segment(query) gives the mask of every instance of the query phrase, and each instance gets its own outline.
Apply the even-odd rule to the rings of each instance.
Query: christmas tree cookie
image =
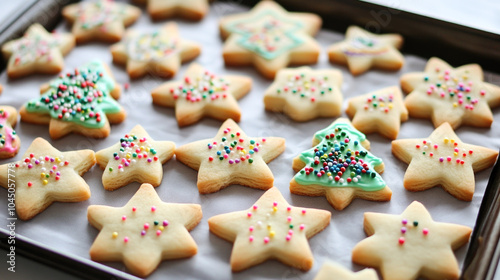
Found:
[[[354,75],[359,75],[367,71],[372,68],[376,68],[385,70],[396,71],[400,69],[404,63],[404,58],[398,50],[403,45],[403,39],[401,35],[397,34],[390,34],[376,35],[356,26],[350,26],[346,32],[346,37],[344,41],[334,44],[328,48],[328,52],[329,58],[332,63],[347,65],[350,71]]]
[[[199,192],[203,194],[216,192],[223,188],[233,184],[237,184],[265,190],[273,187],[274,177],[267,164],[279,155],[285,150],[285,139],[278,137],[249,137],[243,131],[232,119],[229,119],[222,124],[215,138],[196,141],[177,148],[175,152],[176,159],[190,167],[198,171],[198,179],[197,184]]]
[[[140,277],[146,277],[154,271],[162,260],[167,260],[191,257],[197,253],[197,245],[189,233],[200,221],[202,217],[201,205],[195,204],[164,203],[150,184],[143,184],[124,207],[113,207],[97,205],[89,206],[87,216],[90,224],[100,231],[90,249],[90,256],[92,260],[101,262],[110,261],[123,261],[130,272]]]
[[[42,25],[37,23],[30,26],[23,37],[5,43],[2,47],[2,52],[4,57],[7,61],[7,74],[9,78],[17,78],[29,75],[34,73],[53,74],[59,73],[64,67],[64,62],[63,57],[72,50],[75,44],[75,39],[72,34],[62,33],[48,33]]]
[[[348,107],[345,113],[352,119],[352,123],[355,128],[366,134],[376,132],[392,140],[396,139],[400,128],[401,122],[408,120],[408,112],[403,102],[403,98],[402,93],[399,87],[394,86],[375,91],[370,93],[352,98],[348,100]]]
[[[301,68],[283,69],[279,71],[272,85],[265,92],[264,99],[265,109],[269,111],[279,112],[283,112],[295,121],[306,121],[321,117],[335,117],[341,115],[341,110],[343,97],[340,91],[340,86],[342,82],[342,75],[340,71],[331,69],[313,70],[309,67],[299,67]]]
[[[319,44],[311,37],[317,33],[321,26],[321,18],[315,14],[307,13],[290,13],[273,1],[260,1],[250,12],[226,16],[221,19],[219,24],[222,38],[226,39],[223,49],[223,56],[226,66],[243,66],[254,65],[261,74],[267,78],[271,79],[275,77],[277,71],[291,64],[296,65],[313,64],[317,62],[320,50]]]
[[[437,279],[458,279],[460,274],[459,266],[453,252],[468,242],[472,229],[466,226],[439,222],[435,222],[425,207],[419,202],[415,201],[409,205],[401,215],[394,215],[368,212],[364,214],[364,230],[369,237],[363,240],[354,247],[352,254],[352,259],[355,263],[379,269],[384,279],[389,280]]]
[[[384,165],[381,159],[376,157],[367,151],[370,145],[364,134],[353,128],[347,119],[340,118],[326,128],[316,133],[313,139],[313,148],[303,152],[293,160],[293,170],[298,172],[290,182],[290,191],[295,194],[311,196],[325,196],[330,204],[337,210],[341,210],[348,206],[354,198],[376,201],[387,201],[391,199],[392,192],[387,186],[379,174],[384,171]]]
[[[153,32],[141,32],[134,30],[128,31],[123,41],[111,46],[111,51],[113,58],[113,62],[123,65],[125,65],[130,78],[139,78],[147,74],[163,78],[169,78],[175,75],[180,67],[181,63],[191,60],[198,56],[201,51],[200,46],[196,43],[182,39],[180,37],[176,23],[168,23],[158,30]]]
[[[103,138],[108,136],[110,132],[110,123],[120,123],[125,119],[126,113],[113,97],[117,98],[120,94],[120,88],[109,71],[105,64],[95,61],[59,77],[41,88],[41,97],[33,99],[25,104],[20,110],[21,120],[26,122],[38,124],[49,124],[49,131],[51,138],[58,139],[70,133],[75,133],[94,138]]]
[[[462,125],[481,127],[491,127],[493,120],[493,115],[490,108],[496,107],[500,106],[500,87],[495,85],[484,82],[483,72],[480,66],[476,64],[465,65],[457,68],[452,68],[449,64],[438,58],[434,57],[428,61],[424,72],[406,74],[401,77],[401,85],[404,92],[409,94],[405,100],[405,104],[409,112],[411,117],[422,118],[430,118],[436,128],[445,122],[447,122],[455,129]]]
[[[23,160],[18,162],[0,165],[0,185],[5,188],[15,188],[15,206],[18,217],[23,220],[29,220],[44,210],[54,202],[78,202],[86,200],[90,197],[90,188],[81,176],[89,170],[96,163],[94,151],[90,150],[82,150],[63,152],[59,151],[42,138],[36,138],[23,156]]]
[[[20,146],[21,142],[19,137],[17,136],[16,132],[13,128],[17,122],[17,111],[14,107],[8,106],[0,106],[0,159],[9,158],[14,157],[18,153]]]
[[[269,259],[276,259],[287,265],[303,270],[309,270],[313,265],[313,256],[307,240],[324,229],[330,222],[331,212],[323,210],[291,206],[283,197],[278,188],[274,187],[264,193],[254,205],[247,210],[223,214],[212,217],[208,220],[210,231],[216,235],[234,244],[230,260],[232,271],[237,272],[259,264]]]
[[[475,184],[474,173],[490,167],[495,163],[498,155],[498,151],[483,147],[464,143],[457,136],[449,123],[445,122],[433,131],[431,135],[427,138],[419,139],[400,139],[392,142],[392,152],[396,157],[409,165],[405,173],[403,182],[406,189],[410,191],[422,191],[437,186],[442,186],[443,189],[460,200],[471,201],[474,194]]]
[[[205,116],[224,121],[230,118],[236,121],[240,121],[241,111],[236,100],[241,98],[247,94],[251,89],[252,81],[250,77],[232,75],[228,76],[218,76],[211,72],[205,69],[199,64],[194,63],[189,66],[186,72],[184,79],[179,81],[167,82],[152,90],[153,103],[162,106],[171,107],[175,107],[175,114],[179,126],[186,126],[197,122]]]
[[[104,171],[102,179],[103,185],[106,190],[114,190],[135,181],[141,183],[149,183],[155,187],[159,186],[162,180],[163,172],[162,165],[174,155],[175,145],[172,141],[154,141],[147,133],[142,126],[137,125],[127,134],[122,137],[118,143],[108,148],[98,151],[96,154],[97,163]]]
[[[103,0],[98,0],[94,1],[86,1],[69,5],[63,8],[62,15],[69,23],[73,25],[72,30],[78,44],[92,41],[115,42],[120,40],[124,33],[125,27],[131,25],[138,19],[142,11],[138,8],[128,4]]]

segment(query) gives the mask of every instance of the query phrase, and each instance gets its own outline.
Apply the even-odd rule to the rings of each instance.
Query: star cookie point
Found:
[[[332,261],[326,261],[323,265],[318,273],[314,279],[315,280],[326,280],[331,279],[334,274],[336,278],[344,280],[378,280],[377,274],[375,270],[370,268],[365,269],[358,272],[353,272]]]
[[[247,210],[223,214],[212,217],[208,220],[210,231],[216,235],[234,244],[230,261],[233,272],[240,271],[263,262],[269,259],[276,259],[286,264],[302,270],[309,270],[313,264],[313,257],[307,240],[324,229],[330,222],[331,212],[323,210],[290,206],[276,187],[272,187],[262,195],[256,203]]]
[[[135,2],[147,2],[147,10],[151,18],[155,21],[161,20],[174,17],[179,17],[190,20],[198,21],[204,18],[207,13],[209,9],[209,0],[171,0],[167,1],[161,0],[137,0]]]

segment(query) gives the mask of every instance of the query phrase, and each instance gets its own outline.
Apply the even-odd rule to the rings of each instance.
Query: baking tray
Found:
[[[394,192],[393,201],[386,203],[356,201],[344,211],[334,211],[323,198],[308,198],[288,194],[288,181],[292,178],[291,159],[301,151],[309,148],[311,138],[314,132],[327,126],[334,119],[323,119],[301,124],[294,123],[282,115],[264,112],[261,99],[263,90],[271,83],[258,75],[253,68],[224,68],[220,52],[221,43],[215,21],[223,15],[246,10],[239,4],[252,5],[254,1],[215,3],[208,17],[200,23],[179,22],[182,37],[200,42],[204,47],[211,46],[214,50],[204,51],[196,61],[216,72],[248,75],[254,78],[254,90],[239,103],[243,111],[241,126],[250,135],[276,135],[277,131],[290,140],[286,152],[269,165],[276,176],[276,183],[288,201],[295,205],[332,210],[332,224],[310,241],[316,264],[310,272],[305,273],[271,261],[241,273],[231,274],[228,270],[229,255],[232,245],[210,234],[206,222],[211,215],[239,210],[251,205],[263,192],[235,185],[213,195],[198,195],[196,189],[196,173],[174,160],[164,165],[164,181],[157,190],[162,198],[169,202],[201,203],[204,211],[204,219],[192,233],[200,249],[198,255],[191,259],[163,262],[158,271],[151,275],[150,279],[165,278],[244,279],[283,278],[312,279],[327,256],[355,270],[363,268],[350,263],[350,251],[337,248],[343,239],[349,237],[346,247],[351,247],[365,237],[362,228],[362,212],[371,211],[398,214],[413,200],[424,201],[437,221],[460,223],[473,226],[477,216],[477,223],[469,249],[465,247],[456,252],[469,279],[492,279],[498,260],[498,227],[495,223],[498,213],[498,166],[476,174],[476,193],[472,202],[460,202],[438,189],[417,193],[408,193],[402,189],[402,176],[390,176],[403,173],[407,166],[391,156],[389,141],[376,135],[369,135],[368,139],[372,142],[372,152],[386,161],[386,172],[382,175]],[[133,184],[112,193],[103,191],[100,181],[101,171],[96,166],[85,177],[91,187],[93,197],[87,202],[72,204],[55,204],[32,221],[21,222],[16,245],[16,253],[64,271],[79,278],[96,279],[134,279],[119,262],[102,264],[90,261],[85,253],[98,232],[86,223],[81,223],[74,229],[84,231],[84,245],[77,254],[64,250],[64,242],[75,243],[71,238],[64,239],[57,245],[53,241],[41,242],[29,234],[31,229],[39,227],[62,209],[68,210],[67,216],[83,214],[89,204],[107,204],[120,207],[130,198],[139,185]],[[412,38],[422,38],[430,35],[411,28],[415,33],[408,32],[403,22],[411,20],[456,34],[474,36],[475,42],[487,44],[497,35],[401,11],[394,14],[392,24],[385,25],[381,32],[401,32],[406,38],[405,53],[407,64],[400,72],[388,73],[374,71],[355,78],[350,75],[345,68],[329,65],[324,52],[315,68],[335,67],[344,73],[343,93],[346,98],[365,93],[368,87],[375,89],[397,84],[401,73],[423,70],[426,56],[438,55],[457,66],[464,63],[477,62],[486,67],[499,59],[495,54],[488,55],[486,60],[474,51],[452,46],[453,52],[445,42],[434,42],[433,53],[426,52],[424,47],[411,47]],[[127,109],[143,106],[153,107],[154,123],[164,123],[170,131],[153,132],[151,125],[145,127],[156,140],[173,140],[178,145],[213,136],[220,125],[217,121],[205,120],[193,126],[181,129],[177,127],[172,110],[153,106],[148,98],[149,91],[162,81],[151,76],[131,83],[131,89],[125,92],[121,101]],[[365,26],[373,17],[371,12],[386,11],[388,7],[363,2],[314,0],[314,5],[298,1],[278,1],[289,9],[315,12],[323,16],[324,26],[343,33],[321,31],[317,37],[323,47],[342,39],[345,27],[350,24]],[[33,1],[26,2],[23,10],[11,16],[11,23],[0,25],[0,42],[20,36],[32,22],[40,22],[49,29],[57,25],[57,31],[69,31],[69,26],[60,23],[58,8],[72,1]],[[131,113],[123,125],[112,126],[112,135],[104,140],[88,139],[75,134],[50,143],[62,150],[88,148],[101,149],[115,143],[118,134],[129,132],[141,115]],[[40,75],[7,82],[3,72],[0,78],[5,87],[0,103],[11,104],[18,108],[26,99],[18,100],[11,96],[18,92],[31,91],[30,97],[37,96],[37,86],[53,77]],[[500,147],[500,117],[496,108],[494,126],[488,130],[465,127],[456,131],[463,141],[478,144],[485,141],[491,149]],[[20,155],[3,163],[18,160],[29,144],[29,140],[38,135],[48,139],[48,127],[19,123],[16,129],[23,140]],[[411,138],[415,126],[421,126],[418,137],[427,137],[433,129],[429,121],[411,119],[402,128],[399,138]],[[84,63],[83,55],[75,49],[66,58],[66,70]],[[76,48],[99,51],[99,56],[104,57],[108,64],[111,60],[105,44],[88,44]],[[214,258],[224,270],[221,274],[214,273],[215,267],[205,265],[205,258]],[[123,68],[111,66],[119,82],[129,82]],[[5,250],[9,232],[0,228],[0,246]],[[195,36],[198,24],[211,26],[204,36]],[[144,13],[140,20],[131,28],[152,24]],[[487,73],[486,77],[489,82],[500,84],[499,75]],[[249,123],[263,116],[268,121],[253,128]],[[190,188],[188,192],[176,194],[174,186]],[[350,229],[341,228],[346,222],[354,224]],[[174,79],[182,77],[186,64]],[[0,190],[1,196],[6,198],[6,190]],[[498,46],[500,40],[493,40],[493,46]],[[0,278],[4,279],[4,270],[0,270]],[[104,202],[95,202],[104,196]],[[162,23],[154,23],[157,28]],[[462,220],[473,220],[466,223]]]

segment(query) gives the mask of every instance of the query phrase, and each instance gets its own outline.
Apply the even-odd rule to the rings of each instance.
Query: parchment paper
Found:
[[[295,123],[282,114],[265,112],[262,100],[264,91],[272,83],[259,75],[252,67],[236,68],[225,68],[221,54],[222,41],[219,36],[217,21],[222,15],[248,10],[236,4],[214,3],[207,18],[198,23],[178,21],[181,37],[196,41],[203,46],[202,54],[195,61],[218,74],[240,74],[252,77],[254,82],[252,91],[238,102],[242,110],[241,128],[250,136],[280,136],[286,138],[286,151],[269,165],[275,176],[275,184],[292,205],[325,209],[332,212],[331,224],[309,241],[315,260],[313,268],[306,273],[271,260],[239,273],[231,273],[229,262],[232,245],[209,232],[207,218],[218,214],[247,209],[262,195],[263,191],[235,185],[210,195],[199,195],[196,185],[197,172],[173,159],[165,164],[163,183],[156,189],[163,201],[181,203],[197,203],[202,205],[203,220],[191,233],[199,248],[198,254],[191,258],[163,262],[148,279],[234,279],[312,279],[326,260],[333,260],[355,271],[364,268],[351,263],[351,249],[366,236],[363,230],[363,213],[369,211],[399,214],[414,200],[422,201],[436,221],[463,224],[473,228],[491,168],[476,174],[476,191],[472,202],[460,201],[438,188],[412,194],[403,188],[403,176],[407,166],[392,155],[390,141],[376,134],[368,135],[371,145],[371,152],[385,161],[385,172],[381,175],[393,192],[392,201],[384,203],[356,200],[343,211],[335,211],[322,196],[314,198],[289,194],[289,182],[294,175],[291,165],[293,157],[311,147],[312,135],[336,119],[319,119],[304,123]],[[137,124],[141,124],[155,140],[172,140],[179,146],[196,140],[212,138],[222,123],[208,118],[190,127],[178,128],[173,109],[153,105],[149,91],[164,81],[150,76],[130,82],[124,68],[112,64],[108,44],[91,43],[74,48],[65,59],[66,71],[82,65],[93,59],[99,59],[109,64],[118,82],[131,84],[119,101],[128,113],[127,121],[111,127],[111,135],[105,139],[96,140],[77,135],[70,135],[59,140],[50,140],[47,127],[20,122],[15,129],[22,140],[21,150],[15,158],[1,161],[5,163],[20,160],[33,139],[39,136],[48,140],[61,151],[89,148],[96,151],[110,146]],[[88,201],[77,203],[55,203],[30,221],[17,221],[16,233],[46,245],[56,251],[90,262],[94,265],[128,272],[122,263],[105,263],[105,266],[89,261],[88,250],[99,232],[87,222],[87,207],[94,204],[116,206],[123,206],[138,189],[139,184],[135,183],[111,192],[103,190],[101,181],[102,171],[96,166],[83,176],[91,188],[92,196]],[[423,71],[427,60],[406,54],[406,65],[398,72],[372,71],[354,78],[345,67],[329,64],[326,53],[327,46],[344,38],[343,34],[322,30],[316,37],[323,49],[319,63],[312,68],[337,68],[343,72],[344,110],[348,98],[389,86],[398,85],[400,76],[408,72]],[[8,80],[5,72],[0,75],[0,83],[4,85],[4,91],[0,97],[0,103],[20,108],[23,103],[39,95],[39,85],[57,76],[37,75],[15,80]],[[494,109],[495,121],[490,129],[462,127],[456,131],[462,141],[495,149],[500,148],[500,109]],[[428,137],[434,128],[429,120],[411,119],[403,124],[398,139]],[[158,28],[166,22],[153,23],[144,12],[140,19],[131,28],[149,31]],[[0,191],[0,219],[4,225],[7,217],[7,192],[3,187]],[[500,76],[486,72],[485,80],[500,85]],[[455,252],[459,261],[463,262],[467,245]],[[69,26],[62,22],[56,31],[69,33]],[[189,64],[185,64],[174,79],[181,79]]]

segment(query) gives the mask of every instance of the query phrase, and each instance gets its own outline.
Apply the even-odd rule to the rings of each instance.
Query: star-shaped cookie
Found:
[[[324,263],[320,270],[314,279],[315,280],[328,280],[332,279],[351,280],[378,280],[377,272],[373,269],[368,268],[358,272],[353,272],[349,270],[334,262],[329,261]]]
[[[344,41],[331,45],[328,49],[328,53],[330,62],[345,65],[347,65],[350,71],[354,75],[358,75],[363,73],[372,68],[376,68],[385,70],[396,71],[400,69],[404,63],[404,58],[398,50],[403,45],[403,38],[398,34],[392,34],[376,35],[356,26],[350,26],[346,32],[346,37]]]
[[[355,128],[366,134],[376,132],[392,140],[396,139],[399,132],[401,123],[408,119],[408,111],[404,105],[402,93],[398,86],[389,87],[352,98],[348,100],[348,107],[345,113],[352,119],[352,123]]]
[[[247,94],[251,89],[252,81],[250,77],[230,75],[219,77],[213,73],[205,69],[199,64],[193,63],[188,68],[183,80],[164,83],[152,91],[153,103],[162,106],[171,107],[175,107],[175,114],[179,126],[186,126],[197,122],[205,116],[224,121],[229,118],[239,121],[241,116],[241,111],[236,100],[241,98]]]
[[[124,207],[115,207],[96,205],[89,206],[87,216],[90,224],[100,231],[90,249],[90,256],[92,260],[101,262],[108,261],[123,261],[130,272],[140,277],[145,277],[152,273],[163,260],[191,257],[197,253],[197,245],[189,233],[200,221],[202,217],[201,205],[195,204],[166,203],[161,200],[154,189],[150,184],[143,184]]]
[[[207,13],[209,9],[209,5],[208,0],[135,0],[135,2],[142,4],[147,3],[147,10],[152,19],[156,21],[173,17],[179,17],[184,18],[189,20],[198,21],[202,19]]]
[[[306,121],[321,117],[335,117],[341,115],[342,102],[343,98],[339,88],[342,82],[342,75],[340,71],[332,69],[313,70],[309,67],[299,67],[301,68],[283,69],[279,71],[273,83],[265,92],[264,99],[265,109],[271,111],[284,113],[292,119],[296,121]]]
[[[369,237],[363,240],[354,247],[352,254],[352,261],[358,264],[378,268],[385,280],[408,280],[420,277],[428,279],[458,279],[460,273],[458,264],[453,252],[468,242],[472,229],[466,226],[433,221],[431,216],[425,207],[419,202],[415,201],[400,215],[393,215],[368,212],[364,214],[364,230]]]
[[[70,133],[75,133],[95,138],[106,138],[110,132],[110,123],[116,124],[122,122],[126,116],[126,112],[115,99],[120,95],[120,88],[106,65],[98,61],[94,61],[72,71],[60,76],[49,83],[41,87],[41,97],[30,100],[20,109],[21,120],[30,123],[49,125],[49,131],[51,138],[58,139]]]
[[[234,244],[230,260],[232,271],[237,272],[259,264],[269,259],[277,259],[285,264],[303,270],[309,270],[313,264],[313,257],[307,240],[324,229],[330,222],[331,212],[323,210],[291,206],[283,197],[278,188],[274,187],[264,193],[254,205],[247,210],[223,214],[212,217],[208,220],[210,231],[216,235]]]
[[[273,1],[260,1],[250,12],[226,16],[221,19],[219,25],[222,38],[227,39],[223,48],[223,58],[227,66],[243,66],[254,65],[261,74],[270,79],[274,78],[277,71],[291,64],[297,65],[312,64],[317,62],[320,50],[319,44],[311,36],[315,35],[321,26],[321,18],[315,14],[307,13],[290,13]]]
[[[313,148],[303,152],[293,159],[293,170],[298,172],[290,182],[290,190],[293,194],[312,196],[325,196],[330,204],[337,210],[342,210],[346,207],[356,198],[373,201],[387,201],[391,199],[392,192],[379,174],[384,171],[384,164],[382,160],[369,152],[370,144],[365,135],[354,128],[347,119],[339,118],[328,127],[315,133],[313,140]]]
[[[163,78],[168,78],[174,76],[180,68],[181,63],[191,60],[198,56],[201,51],[200,46],[196,43],[182,39],[180,37],[176,23],[167,23],[159,30],[152,32],[141,32],[134,30],[127,31],[125,39],[121,42],[111,46],[111,51],[113,58],[113,62],[123,65],[125,65],[130,78],[139,78],[147,74],[151,74]]]
[[[474,193],[475,185],[474,173],[492,166],[495,162],[498,155],[498,151],[483,147],[464,143],[460,140],[453,130],[449,123],[445,122],[433,131],[431,135],[427,138],[421,139],[403,139],[392,141],[392,153],[399,159],[409,164],[404,177],[404,186],[407,190],[414,191],[422,191],[437,186],[442,186],[443,189],[460,200],[471,201]]]
[[[174,156],[175,144],[170,141],[154,141],[144,129],[141,125],[136,125],[130,132],[122,137],[118,143],[108,148],[98,151],[96,154],[97,163],[104,171],[102,179],[103,185],[106,190],[114,190],[135,181],[141,183],[149,183],[155,187],[159,186],[162,180],[163,172],[162,165]]]
[[[17,122],[17,111],[14,107],[10,106],[0,106],[0,159],[9,158],[14,157],[18,153],[20,146],[21,142],[19,137],[17,136],[16,132],[13,128]]]
[[[483,72],[480,66],[476,64],[470,64],[455,68],[439,58],[433,57],[428,61],[424,72],[404,74],[401,78],[401,85],[404,92],[409,94],[405,100],[405,104],[409,111],[411,117],[422,118],[430,118],[436,128],[447,121],[455,129],[462,125],[466,125],[480,127],[491,127],[493,120],[493,116],[490,107],[496,107],[500,106],[500,87],[495,85],[484,82]]]
[[[2,47],[2,52],[5,59],[8,60],[7,64],[7,74],[9,78],[17,78],[35,73],[56,74],[60,72],[64,67],[64,61],[63,56],[70,52],[75,44],[75,38],[72,34],[64,33],[48,33],[42,25],[35,23],[28,28],[23,37],[5,43]]]
[[[279,155],[285,150],[285,139],[278,137],[262,137],[256,138],[247,136],[237,124],[232,119],[228,119],[222,125],[217,134],[214,138],[196,141],[177,148],[175,152],[176,159],[194,169],[199,171],[197,184],[199,192],[203,194],[216,192],[223,188],[233,184],[237,184],[265,190],[273,187],[274,178],[272,173],[267,164]]]
[[[111,43],[119,41],[122,37],[126,26],[133,24],[139,17],[141,13],[141,9],[128,4],[102,0],[86,1],[69,5],[63,8],[62,13],[63,17],[72,25],[72,32],[75,36],[78,44],[96,40]]]
[[[15,206],[18,217],[23,220],[28,220],[44,210],[54,202],[78,202],[86,200],[90,197],[90,188],[81,176],[91,168],[96,163],[94,151],[90,150],[82,150],[63,152],[59,151],[42,138],[36,138],[32,143],[23,156],[23,160],[13,163],[5,164],[0,166],[0,185],[5,188],[15,187]]]

